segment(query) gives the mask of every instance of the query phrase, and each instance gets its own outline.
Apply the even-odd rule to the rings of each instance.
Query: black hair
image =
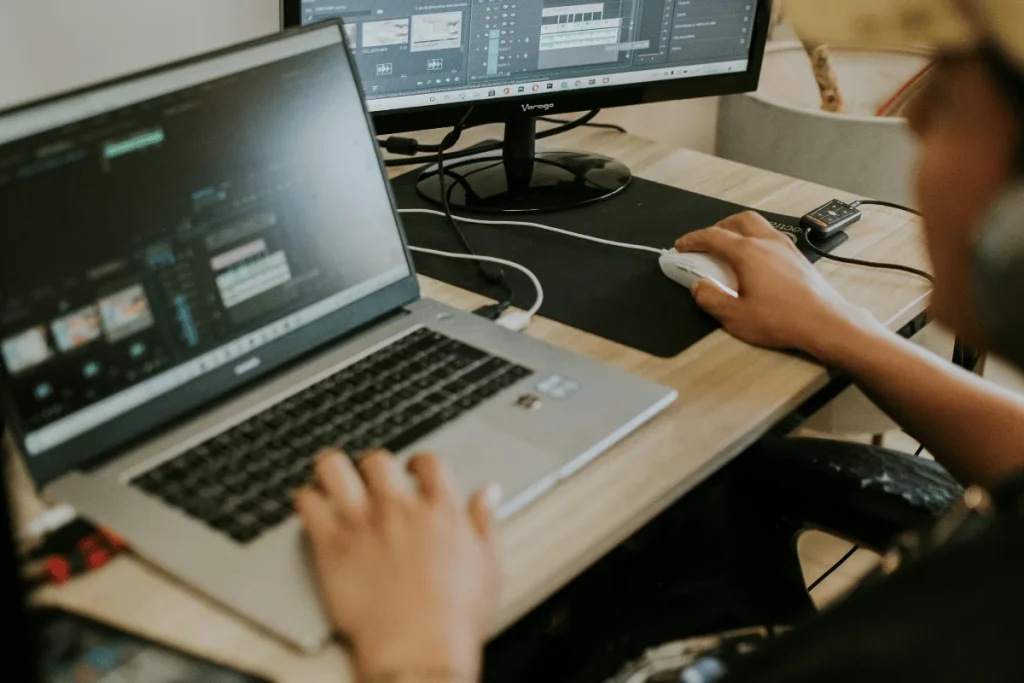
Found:
[[[1017,167],[1019,172],[1024,173],[1024,72],[1007,58],[999,47],[990,44],[983,49],[983,57],[992,76],[1014,109],[1018,123],[1019,134],[1017,160]]]

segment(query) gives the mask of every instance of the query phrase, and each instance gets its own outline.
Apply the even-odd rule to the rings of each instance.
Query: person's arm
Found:
[[[852,325],[820,341],[810,352],[825,364],[835,367],[850,375],[860,389],[928,450],[952,475],[965,484],[978,483],[990,488],[1024,469],[1024,400],[946,361],[879,326],[871,325]]]
[[[706,252],[729,263],[737,274],[740,298],[733,298],[708,282],[698,283],[693,292],[699,305],[722,322],[727,331],[743,341],[768,348],[801,350],[850,375],[859,387],[908,432],[920,441],[950,472],[964,483],[996,484],[1024,468],[1024,401],[926,352],[885,329],[866,312],[849,305],[805,259],[787,237],[780,235],[759,214],[747,213],[727,219],[717,226],[687,235],[676,244],[680,251]]]
[[[325,609],[338,633],[348,639],[359,683],[475,683],[479,678],[483,640],[498,597],[498,573],[492,516],[501,491],[491,487],[470,499],[468,509],[461,503],[450,472],[434,456],[417,456],[409,460],[406,474],[392,455],[381,451],[360,458],[358,468],[345,454],[331,452],[320,455],[316,468],[318,488],[299,491],[295,503],[309,535]]]

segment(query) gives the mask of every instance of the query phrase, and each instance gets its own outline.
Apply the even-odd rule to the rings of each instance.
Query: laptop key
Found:
[[[248,479],[243,476],[235,476],[225,480],[223,486],[228,494],[234,494],[238,495],[246,493],[249,490],[250,486]]]
[[[352,457],[356,457],[361,456],[366,449],[371,445],[369,440],[365,437],[360,435],[361,436],[353,436],[347,439],[344,443],[342,450]]]
[[[215,500],[202,498],[193,498],[183,503],[182,508],[186,513],[193,517],[203,520],[214,517],[221,511],[219,503]]]
[[[458,395],[463,393],[473,385],[465,381],[461,377],[456,379],[448,381],[441,386],[440,389],[451,394]]]
[[[433,389],[437,383],[437,381],[428,375],[423,375],[414,380],[411,385],[421,391],[426,390]]]
[[[519,382],[522,378],[516,376],[512,373],[504,373],[494,380],[504,388],[509,387]]]
[[[492,380],[477,388],[472,394],[474,396],[482,400],[485,400],[501,392],[506,388],[496,381]]]
[[[240,543],[245,544],[251,542],[261,535],[261,531],[257,528],[246,525],[240,526],[236,525],[231,527],[227,530],[228,535],[234,540]]]
[[[395,391],[395,396],[402,400],[408,400],[417,396],[421,392],[418,388],[411,385],[407,385]]]
[[[451,406],[439,412],[436,417],[446,424],[459,418],[464,413],[460,409],[454,406]]]
[[[427,395],[421,399],[426,404],[433,406],[439,406],[445,404],[451,399],[451,395],[447,393],[438,391]]]
[[[248,498],[240,502],[235,508],[236,515],[242,515],[255,516],[257,513],[262,511],[260,503],[254,498]]]
[[[494,374],[507,365],[502,359],[492,358],[461,376],[460,379],[469,383],[475,383],[485,379]]]
[[[230,529],[234,521],[234,516],[225,511],[222,511],[217,514],[205,520],[204,520],[207,525],[218,531],[225,532]]]
[[[293,515],[293,511],[282,507],[278,507],[272,511],[266,511],[261,513],[258,518],[263,525],[268,528],[275,527]]]
[[[445,422],[437,417],[432,417],[415,425],[403,432],[397,435],[383,445],[385,448],[393,453],[396,453],[411,445],[415,442],[420,440],[442,426]]]
[[[466,411],[470,410],[477,406],[482,400],[471,394],[460,397],[456,402],[456,404],[461,410]]]
[[[448,381],[454,374],[449,367],[439,367],[431,371],[427,376],[432,382],[434,388]]]
[[[453,351],[459,356],[471,362],[479,361],[487,357],[487,353],[478,349],[465,345],[461,345]]]
[[[373,425],[365,431],[367,437],[376,442],[384,437],[390,435],[395,430],[395,426],[388,422],[384,421]]]
[[[153,470],[134,480],[135,485],[147,492],[154,493],[158,492],[168,481],[167,477],[159,470]]]
[[[403,411],[404,414],[410,416],[412,419],[417,420],[422,416],[431,412],[435,409],[434,405],[425,400],[423,400],[406,407]]]
[[[154,492],[157,495],[164,501],[172,506],[179,507],[188,501],[192,496],[191,492],[177,485],[171,485],[166,487],[158,493]]]
[[[196,495],[200,498],[208,500],[218,500],[224,496],[227,492],[222,484],[212,483],[196,491]]]
[[[518,379],[522,379],[534,375],[533,371],[521,366],[515,365],[509,369],[509,373],[514,377]]]

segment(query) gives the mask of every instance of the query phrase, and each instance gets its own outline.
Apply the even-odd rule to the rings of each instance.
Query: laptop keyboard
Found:
[[[344,369],[220,435],[134,479],[131,484],[241,543],[248,543],[291,516],[293,490],[312,481],[312,464],[319,449],[332,446],[354,455],[379,446],[396,453],[530,375],[534,372],[430,330],[421,329]]]

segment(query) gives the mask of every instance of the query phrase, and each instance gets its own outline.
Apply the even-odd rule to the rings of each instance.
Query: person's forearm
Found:
[[[360,677],[359,683],[477,683],[476,675],[469,676],[455,672],[439,671],[397,671],[383,674]]]
[[[359,683],[476,683],[479,678],[483,646],[471,639],[442,639],[430,643],[425,637],[414,640],[380,638],[363,645],[353,644],[353,650],[355,669]],[[438,633],[445,632],[439,625]]]
[[[861,390],[908,432],[917,439],[962,483],[991,486],[1024,468],[1024,400],[973,375],[886,330],[880,325],[852,325],[811,351],[820,360],[849,374]]]

